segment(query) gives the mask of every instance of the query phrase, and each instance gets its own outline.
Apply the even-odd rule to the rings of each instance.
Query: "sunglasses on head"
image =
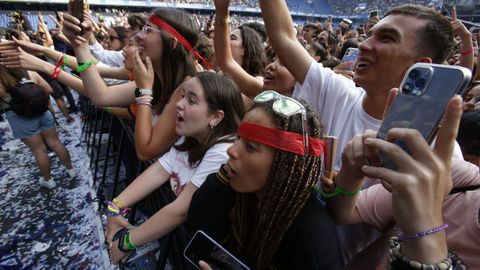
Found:
[[[303,136],[304,152],[306,156],[309,152],[309,149],[307,123],[307,115],[305,107],[298,101],[292,98],[282,95],[275,91],[271,90],[268,90],[261,93],[254,98],[254,102],[257,103],[267,102],[272,100],[276,100],[275,101],[272,106],[273,111],[280,116],[289,117],[296,114],[301,114],[302,118],[302,132]]]

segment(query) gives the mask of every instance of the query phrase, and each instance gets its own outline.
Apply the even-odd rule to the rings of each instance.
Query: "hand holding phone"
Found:
[[[196,268],[201,269],[203,268],[199,265],[199,261],[202,261],[209,265],[214,270],[249,270],[249,268],[204,232],[200,230],[196,232],[184,251],[184,255]]]
[[[74,4],[73,5],[73,15],[81,22],[83,22],[84,18],[84,11],[85,5],[84,0],[73,0]]]
[[[448,101],[456,94],[461,95],[470,81],[471,77],[471,71],[463,67],[433,64],[417,63],[412,66],[406,73],[400,87],[399,92],[384,119],[376,137],[386,140],[389,130],[395,127],[417,129],[429,144],[435,137],[438,130],[439,123],[442,117]],[[394,170],[398,170],[397,165],[386,156],[382,155],[382,166]],[[408,152],[408,151],[403,141],[393,141],[395,143]]]
[[[342,59],[342,63],[349,62],[354,62],[357,60],[359,52],[359,49],[357,48],[355,48],[351,47],[353,48],[348,48],[344,55]],[[350,70],[353,70],[353,64],[348,68],[346,69]]]

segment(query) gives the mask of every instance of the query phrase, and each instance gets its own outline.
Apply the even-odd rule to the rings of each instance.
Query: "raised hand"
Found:
[[[88,11],[84,12],[84,19],[81,23],[76,17],[72,16],[73,8],[73,1],[70,1],[68,6],[69,8],[69,14],[64,14],[63,17],[64,20],[63,25],[63,32],[66,38],[71,42],[72,46],[77,47],[84,45],[88,45],[87,41],[90,37],[92,35],[92,31],[93,27],[88,15]]]
[[[452,154],[462,112],[462,105],[461,98],[457,96],[450,100],[433,150],[418,131],[410,129],[394,128],[389,131],[385,141],[371,138],[364,141],[368,146],[382,152],[395,162],[399,168],[397,172],[382,167],[362,166],[362,172],[369,177],[378,178],[387,183],[391,190],[392,194],[393,217],[405,234],[411,235],[441,226],[443,224],[442,207],[445,198],[452,186],[450,169]],[[446,243],[444,232],[443,232],[402,243],[402,253],[409,258],[426,263],[434,263],[446,258]],[[412,155],[408,154],[398,146],[388,141],[401,140],[406,144]]]
[[[151,60],[147,55],[145,61],[145,65],[142,61],[139,54],[138,49],[136,49],[134,61],[134,74],[135,80],[137,87],[142,88],[152,89],[154,81],[154,72]]]
[[[108,243],[110,247],[112,244],[113,238],[118,231],[124,228],[131,228],[133,227],[123,216],[119,215],[120,216],[116,216],[108,217],[107,221],[106,236],[107,243]]]
[[[42,71],[43,66],[46,65],[44,61],[26,52],[19,47],[16,46],[12,49],[4,50],[4,48],[0,49],[1,54],[0,59],[0,63],[8,68],[19,68],[29,70],[38,71]]]
[[[216,11],[216,16],[220,17],[227,16],[228,16],[228,11],[231,1],[232,0],[214,0],[215,7]]]

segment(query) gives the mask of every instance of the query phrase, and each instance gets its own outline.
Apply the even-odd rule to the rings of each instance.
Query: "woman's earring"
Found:
[[[209,126],[211,130],[213,130],[215,126],[209,123]]]

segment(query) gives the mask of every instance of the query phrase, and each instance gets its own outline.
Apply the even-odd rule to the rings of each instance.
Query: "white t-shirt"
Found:
[[[208,175],[217,171],[218,171],[219,167],[227,161],[228,157],[226,151],[228,147],[232,145],[232,143],[217,143],[208,150],[201,161],[197,166],[192,168],[189,164],[188,159],[188,151],[181,152],[172,147],[171,147],[169,151],[159,159],[161,165],[170,175],[170,182],[173,192],[178,196],[183,190],[188,182],[191,182],[195,187],[199,188],[203,183]],[[180,145],[184,141],[184,137],[182,137],[177,141],[176,145]]]
[[[341,166],[341,153],[348,142],[357,134],[362,133],[367,129],[376,130],[380,129],[381,121],[370,116],[362,109],[362,102],[365,92],[362,88],[355,87],[352,81],[341,75],[334,73],[330,68],[325,68],[320,64],[313,61],[312,62],[304,81],[303,85],[297,85],[292,95],[298,99],[303,99],[311,104],[319,114],[322,124],[324,125],[326,134],[338,137],[338,141],[335,164],[335,169],[339,170]]]
[[[335,164],[335,170],[339,170],[341,166],[341,154],[347,143],[357,134],[362,133],[368,129],[378,131],[381,125],[381,120],[374,118],[366,113],[361,105],[365,94],[364,88],[355,87],[352,81],[341,75],[337,74],[328,68],[324,68],[322,64],[312,61],[309,69],[304,81],[303,85],[297,84],[293,93],[293,97],[307,101],[313,106],[319,115],[327,135],[338,137]],[[452,156],[463,159],[462,152],[457,142]]]

